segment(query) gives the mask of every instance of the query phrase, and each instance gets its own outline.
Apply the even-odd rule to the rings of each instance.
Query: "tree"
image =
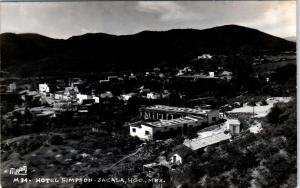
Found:
[[[193,128],[192,129],[188,129],[186,133],[186,137],[189,139],[193,139],[198,137],[197,131]]]
[[[267,115],[267,118],[270,123],[277,124],[279,123],[280,116],[283,112],[283,110],[276,105],[277,106],[275,106],[271,108],[271,112]]]

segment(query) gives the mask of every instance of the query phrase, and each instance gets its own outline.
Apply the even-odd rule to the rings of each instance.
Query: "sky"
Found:
[[[273,35],[285,38],[286,37],[296,36],[296,1],[162,1],[158,2],[152,1],[134,1],[126,2],[114,1],[98,2],[91,1],[89,2],[2,2],[0,5],[0,32],[27,33],[37,33],[54,38],[61,38],[65,39],[75,35],[81,35],[87,33],[106,33],[118,35],[124,35],[137,33],[144,30],[162,31],[171,29],[186,28],[203,29],[223,25],[234,24],[254,28]]]

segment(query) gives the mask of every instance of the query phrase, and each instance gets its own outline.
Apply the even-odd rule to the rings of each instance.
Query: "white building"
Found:
[[[88,99],[88,95],[82,94],[77,94],[76,97],[79,104],[82,104],[83,100],[84,100]]]
[[[180,165],[186,161],[187,161],[186,158],[190,155],[192,155],[192,150],[184,145],[180,145],[176,146],[173,150],[168,156],[170,164],[173,164]]]
[[[15,92],[17,88],[16,82],[12,82],[14,83],[10,83],[7,88],[7,92]]]
[[[240,124],[241,124],[239,120],[237,119],[227,119],[227,130],[229,130],[232,135],[235,135],[240,133]]]
[[[202,55],[197,57],[197,59],[211,59],[212,57],[212,55],[208,54],[202,54]]]
[[[122,94],[121,96],[122,100],[127,101],[132,97],[138,95],[135,93],[130,93],[126,94]]]
[[[157,120],[166,120],[178,118],[188,116],[195,116],[204,118],[206,121],[206,123],[210,124],[218,121],[219,119],[219,110],[200,109],[180,107],[176,107],[163,105],[155,105],[153,106],[146,107],[140,109],[140,114],[144,119]]]
[[[50,91],[50,90],[49,86],[45,83],[43,84],[39,84],[38,89],[39,87],[39,93],[49,93]]]
[[[160,99],[161,98],[161,94],[153,92],[150,92],[149,94],[148,92],[146,98],[149,99],[154,99],[152,100],[156,99]]]
[[[199,135],[199,137],[191,140],[188,140],[188,139],[184,141],[184,145],[192,149],[192,150],[196,150],[207,147],[208,146],[219,143],[225,141],[229,140],[231,138],[231,134],[227,133],[227,134],[223,131],[221,132],[216,132],[209,134],[211,133],[205,134],[202,135],[204,136]]]
[[[100,102],[100,98],[96,96],[92,96],[92,99],[96,100],[95,101],[95,103],[99,103]]]
[[[58,91],[54,93],[54,99],[57,100],[69,100],[70,99],[66,94],[65,96],[65,91]]]
[[[169,120],[161,120],[153,122],[138,122],[130,125],[130,135],[134,137],[136,136],[142,140],[153,140],[155,135],[158,134],[173,131],[182,131],[186,129],[201,125],[205,122],[204,118],[198,117],[191,117],[187,116],[187,117],[178,118]]]
[[[197,150],[202,148],[206,148],[208,146],[222,142],[227,141],[232,138],[232,135],[236,135],[236,134],[240,133],[240,123],[238,120],[234,119],[228,119],[226,122],[220,125],[216,125],[208,127],[206,131],[202,130],[201,132],[198,132],[198,137],[193,139],[186,139],[183,144],[193,150]]]
[[[95,103],[99,103],[100,102],[100,98],[96,96],[92,95],[78,94],[76,95],[77,101],[79,104],[82,104],[84,100],[90,99],[94,99]]]

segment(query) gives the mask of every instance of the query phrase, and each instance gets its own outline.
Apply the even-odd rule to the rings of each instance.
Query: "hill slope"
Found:
[[[99,33],[72,37],[66,40],[54,39],[35,34],[19,34],[5,33],[0,35],[0,47],[2,59],[1,65],[2,69],[16,74],[25,76],[38,74],[47,75],[70,72],[95,72],[116,71],[132,69],[141,69],[161,65],[176,65],[187,61],[203,53],[222,53],[220,54],[235,53],[269,51],[276,51],[295,50],[295,43],[249,28],[233,25],[228,25],[203,30],[185,29],[177,29],[159,32],[151,31],[145,31],[132,35],[126,35],[118,36]]]

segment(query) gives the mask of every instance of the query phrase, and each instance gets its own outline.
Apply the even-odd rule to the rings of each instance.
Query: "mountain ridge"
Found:
[[[48,75],[53,73],[69,71],[74,72],[95,72],[116,71],[149,68],[162,64],[166,64],[170,66],[175,66],[188,61],[195,57],[204,53],[219,54],[242,53],[257,53],[261,51],[269,51],[278,52],[295,50],[296,44],[287,40],[264,33],[258,30],[236,25],[226,25],[201,30],[195,29],[174,29],[166,31],[144,31],[130,35],[114,35],[103,33],[89,33],[77,36],[73,36],[67,39],[53,39],[42,35],[29,33],[25,34],[18,34],[6,33],[0,34],[0,45],[2,60],[1,65],[3,70],[13,72],[17,75],[35,74],[36,73]]]

